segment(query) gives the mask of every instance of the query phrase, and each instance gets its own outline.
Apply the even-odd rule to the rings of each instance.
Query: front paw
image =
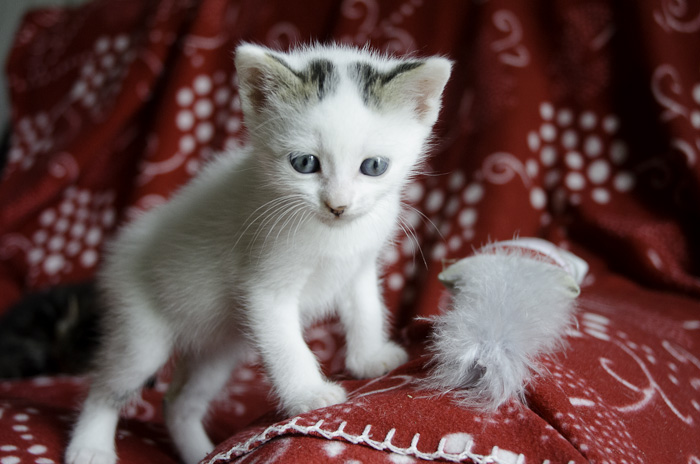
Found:
[[[380,349],[372,352],[348,353],[346,364],[348,371],[354,376],[358,378],[371,378],[381,376],[408,361],[408,355],[403,347],[393,342],[389,341],[384,344]]]
[[[284,410],[290,415],[297,415],[305,413],[311,410],[317,409],[341,403],[346,401],[347,395],[344,389],[339,385],[329,382],[324,382],[316,386],[307,388],[302,392],[298,392],[291,398],[282,399],[282,405]]]
[[[115,452],[89,448],[76,448],[72,446],[68,448],[65,457],[65,464],[114,464],[118,461]]]

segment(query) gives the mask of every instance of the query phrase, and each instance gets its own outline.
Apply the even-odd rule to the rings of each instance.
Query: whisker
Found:
[[[445,238],[436,224],[426,215],[423,212],[409,204],[404,203],[403,207],[404,206],[412,210],[418,214],[424,224],[429,224],[437,233],[441,240],[445,241]]]
[[[291,215],[287,219],[280,227],[276,236],[275,241],[279,239],[281,233],[290,222],[298,215],[301,210],[299,207],[304,205],[304,200],[298,199],[294,202],[289,204],[289,209],[294,208]]]
[[[403,231],[404,233],[413,243],[418,250],[425,267],[427,268],[428,266],[427,260],[423,251],[421,245],[414,228],[409,224],[401,217],[399,217],[399,226]],[[414,251],[413,256],[413,261],[415,265],[416,255]]]
[[[301,213],[298,221],[296,227],[292,228],[290,227],[287,234],[287,244],[289,247],[290,236],[290,232],[292,240],[295,238],[300,227],[312,214],[309,210],[301,209],[297,211],[299,211]]]
[[[260,250],[261,255],[266,246],[270,236],[280,222],[286,217],[290,215],[293,215],[295,211],[294,207],[299,206],[303,204],[303,200],[298,197],[293,201],[282,203],[274,212],[278,212],[282,209],[281,214],[278,215],[268,230]],[[279,232],[280,232],[288,221],[289,217],[282,226]],[[270,220],[266,220],[265,224],[269,224]],[[278,232],[277,238],[275,240],[280,236]]]
[[[253,236],[250,244],[249,245],[249,251],[257,241],[261,233],[265,230],[269,231],[265,239],[265,243],[267,242],[267,238],[272,229],[268,225],[273,221],[279,221],[279,213],[287,210],[287,206],[285,201],[280,201],[272,207],[266,210],[261,216],[261,217],[265,216],[261,223],[259,224],[255,234]]]
[[[247,218],[241,227],[245,226],[244,230],[240,232],[238,237],[236,241],[233,246],[234,249],[238,244],[242,238],[248,231],[253,224],[258,221],[259,218],[267,214],[267,212],[277,204],[281,202],[285,201],[285,197],[279,197],[264,203],[253,211]],[[264,208],[268,208],[263,212],[256,216],[257,212]]]

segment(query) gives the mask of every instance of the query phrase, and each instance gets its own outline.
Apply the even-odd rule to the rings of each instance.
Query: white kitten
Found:
[[[401,206],[401,191],[421,162],[439,110],[442,91],[450,73],[451,63],[443,58],[393,60],[367,51],[335,46],[311,46],[285,54],[245,43],[235,53],[243,110],[251,141],[245,152],[222,154],[167,204],[148,213],[124,229],[109,251],[99,280],[106,299],[104,337],[92,385],[66,453],[67,464],[116,462],[114,436],[120,409],[167,360],[174,350],[180,358],[165,404],[165,420],[185,463],[196,463],[214,448],[201,423],[209,402],[228,379],[231,371],[253,348],[259,352],[282,409],[292,415],[345,401],[344,388],[325,379],[303,338],[303,328],[311,321],[336,311],[347,333],[347,370],[357,377],[379,376],[407,360],[406,351],[388,339],[379,279],[378,254],[394,235]]]

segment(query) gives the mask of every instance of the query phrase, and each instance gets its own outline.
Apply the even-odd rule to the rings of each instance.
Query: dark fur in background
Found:
[[[97,340],[96,327],[96,298],[94,286],[89,283],[53,287],[39,292],[28,294],[3,314],[0,318],[0,378],[14,378],[61,373],[76,374],[84,372],[87,368]]]

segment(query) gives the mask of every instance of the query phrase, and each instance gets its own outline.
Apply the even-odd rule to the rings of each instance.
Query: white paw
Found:
[[[353,376],[360,378],[371,378],[380,376],[407,362],[409,356],[403,348],[394,342],[388,341],[380,349],[373,352],[353,353],[349,353],[346,362],[347,368]]]
[[[114,452],[87,448],[74,449],[70,446],[66,452],[65,459],[65,464],[115,464],[117,461],[117,457]]]
[[[317,386],[308,388],[302,393],[298,393],[295,397],[283,402],[284,408],[288,414],[293,415],[301,414],[316,409],[338,404],[346,401],[347,395],[345,391],[341,386],[329,382],[325,382]]]

